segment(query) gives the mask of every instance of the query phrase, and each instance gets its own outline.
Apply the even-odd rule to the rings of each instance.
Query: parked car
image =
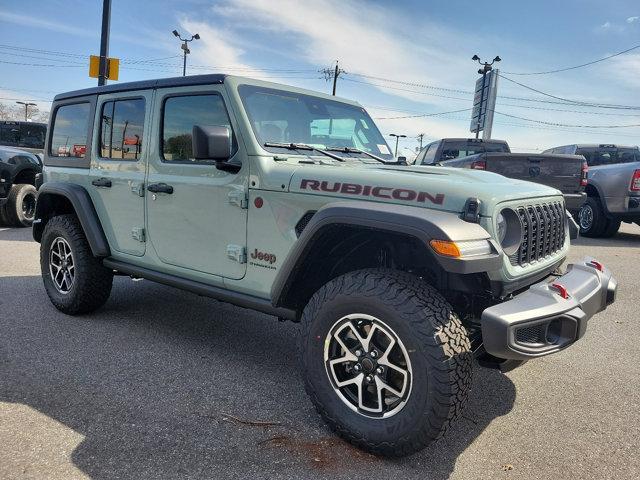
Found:
[[[33,122],[19,121],[0,121],[0,146],[16,147],[31,153],[42,154],[44,150],[44,145],[46,134],[46,124]]]
[[[573,144],[549,149],[544,152],[556,154],[584,155],[589,167],[589,177],[586,189],[587,198],[579,210],[576,216],[582,235],[592,237],[610,237],[616,234],[619,229],[621,222],[632,223],[640,223],[640,149],[636,146],[620,146],[612,144]]]
[[[482,171],[399,165],[369,114],[356,102],[293,87],[227,75],[201,75],[110,85],[56,95],[32,235],[39,243],[44,288],[55,308],[69,315],[86,314],[102,306],[109,298],[114,274],[144,278],[301,323],[299,339],[300,364],[307,391],[321,416],[342,437],[374,453],[399,456],[415,452],[441,436],[463,409],[472,381],[473,351],[484,366],[506,370],[529,360],[570,348],[585,332],[588,320],[614,301],[617,285],[609,270],[591,257],[571,265],[565,275],[556,275],[568,252],[573,232],[558,190]],[[105,146],[125,137],[124,129],[140,138],[137,158],[126,158]],[[57,154],[72,135],[74,144],[87,146],[76,157]]]
[[[36,203],[36,175],[42,172],[41,161],[37,155],[23,150],[4,146],[0,146],[0,225],[17,227],[24,226],[30,226],[34,218]]]
[[[564,194],[566,209],[576,214],[586,199],[585,187],[587,183],[588,168],[585,159],[579,155],[571,155],[511,153],[507,142],[500,140],[445,138],[432,143],[423,148],[415,161],[421,165],[434,164],[442,166],[484,170],[500,174],[512,178],[544,184],[560,190]]]

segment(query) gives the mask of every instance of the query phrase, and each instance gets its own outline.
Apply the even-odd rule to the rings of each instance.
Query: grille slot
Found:
[[[546,324],[540,324],[533,326],[523,327],[516,330],[516,340],[518,343],[529,344],[537,344],[546,343]]]
[[[510,264],[524,266],[542,260],[558,252],[563,247],[566,234],[565,229],[565,208],[562,201],[515,207],[522,225],[522,241],[518,251],[509,256]]]

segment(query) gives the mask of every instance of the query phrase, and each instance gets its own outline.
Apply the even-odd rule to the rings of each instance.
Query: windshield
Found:
[[[510,152],[506,144],[507,143],[499,142],[490,143],[488,142],[446,142],[443,147],[440,160],[448,160],[465,157],[486,152]]]
[[[40,149],[44,149],[44,144],[46,132],[46,126],[42,124],[31,123],[27,122],[2,122],[0,125],[0,145]]]
[[[588,165],[592,166],[624,163],[628,163],[640,161],[640,150],[636,148],[597,148],[579,148],[575,151],[577,155],[582,155],[586,158]]]
[[[271,143],[304,144],[322,148],[348,147],[358,149],[388,160],[394,159],[383,137],[369,116],[363,108],[339,102],[293,92],[247,85],[241,85],[239,91],[245,109],[249,117],[253,131],[260,144]],[[267,150],[278,151],[280,147],[269,146]],[[350,152],[348,158],[356,152]]]

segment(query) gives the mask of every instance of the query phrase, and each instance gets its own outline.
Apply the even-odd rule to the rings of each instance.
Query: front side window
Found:
[[[230,120],[222,98],[219,94],[199,95],[169,97],[165,100],[163,112],[162,148],[164,161],[199,162],[209,162],[194,160],[192,149],[192,131],[194,125],[209,126],[225,126],[232,130]],[[233,144],[233,150],[236,151],[235,138]]]
[[[423,161],[423,164],[433,164],[435,159],[435,157],[439,144],[437,143],[433,143],[427,147]]]
[[[270,151],[278,151],[278,147],[264,146],[269,143],[295,143],[306,144],[321,148],[355,148],[389,160],[393,158],[389,147],[372,120],[363,108],[341,102],[293,92],[249,85],[241,85],[238,90],[258,142]]]
[[[101,126],[100,156],[103,158],[137,160],[142,153],[145,107],[145,99],[129,99],[105,102],[102,107]]]
[[[56,110],[51,138],[52,137],[49,155],[55,157],[67,157],[84,158],[86,154],[89,123],[90,107],[90,103],[81,103],[61,106]]]

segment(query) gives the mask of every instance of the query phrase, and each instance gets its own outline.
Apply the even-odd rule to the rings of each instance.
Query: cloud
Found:
[[[628,17],[626,20],[627,23],[630,24],[637,22],[640,20],[640,16],[631,16],[633,17]]]
[[[7,12],[0,12],[0,20],[10,23],[64,33],[77,36],[90,37],[97,37],[97,32],[72,26],[71,26],[62,22],[53,22],[35,17],[31,15],[23,15]]]
[[[604,30],[610,29],[611,27],[611,22],[607,21],[604,24],[600,25],[600,28]]]

